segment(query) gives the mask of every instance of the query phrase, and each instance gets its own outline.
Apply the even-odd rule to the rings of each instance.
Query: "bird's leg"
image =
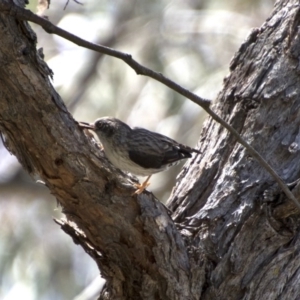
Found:
[[[153,175],[149,175],[145,181],[141,184],[134,184],[138,189],[131,195],[140,194],[151,184],[148,182],[150,178]]]

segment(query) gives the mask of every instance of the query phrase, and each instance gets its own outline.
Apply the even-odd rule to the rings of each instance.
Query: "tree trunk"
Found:
[[[300,266],[299,253],[299,211],[288,201],[273,179],[247,152],[241,145],[237,144],[231,134],[208,118],[201,135],[203,157],[199,157],[181,175],[182,180],[178,183],[169,202],[169,206],[173,212],[173,220],[184,225],[185,230],[181,233],[188,237],[188,245],[204,257],[207,264],[205,285],[201,294],[201,299],[299,299]],[[300,50],[299,31],[300,14],[298,1],[278,1],[277,6],[268,21],[258,29],[254,29],[233,59],[230,66],[231,74],[224,80],[224,88],[213,105],[213,110],[234,127],[271,165],[286,183],[290,183],[298,179],[300,163],[299,156],[300,143],[299,136],[300,114],[300,80],[298,67]]]
[[[107,283],[99,298],[108,299],[298,299],[300,278],[299,269],[299,211],[288,201],[271,176],[247,152],[228,131],[208,118],[200,136],[202,155],[194,158],[182,172],[168,204],[173,217],[151,193],[146,192],[138,196],[130,196],[134,190],[129,177],[115,170],[97,147],[79,128],[53,88],[48,78],[51,73],[35,48],[35,36],[27,24],[1,11],[4,0],[0,0],[0,128],[7,148],[16,156],[28,172],[41,178],[63,207],[66,218],[58,222],[65,231],[93,257]],[[298,63],[300,52],[299,29],[300,17],[299,2],[295,0],[278,2],[272,15],[260,29],[255,29],[236,54],[230,65],[231,73],[224,81],[224,88],[212,105],[213,110],[234,127],[271,165],[286,183],[290,183],[298,179],[300,141],[299,134],[300,112]],[[297,195],[297,182],[290,185]]]

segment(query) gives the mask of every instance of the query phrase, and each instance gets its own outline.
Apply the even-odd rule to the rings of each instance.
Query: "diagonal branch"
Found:
[[[230,133],[236,137],[237,141],[245,147],[248,151],[269,173],[279,185],[287,196],[298,208],[300,211],[300,205],[296,198],[276,172],[254,148],[247,143],[235,129],[210,109],[210,100],[208,100],[196,95],[173,81],[162,74],[154,71],[142,65],[133,59],[131,55],[111,48],[89,42],[74,35],[56,26],[49,21],[33,13],[29,10],[24,9],[16,5],[12,2],[0,1],[0,11],[4,12],[18,19],[30,21],[41,26],[46,32],[60,36],[78,45],[122,60],[135,70],[138,75],[142,75],[150,77],[162,83],[200,106],[217,122],[227,129]]]

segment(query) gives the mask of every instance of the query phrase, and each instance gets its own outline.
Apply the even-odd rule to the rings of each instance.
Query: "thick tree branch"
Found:
[[[7,148],[16,156],[28,172],[40,177],[62,206],[66,219],[61,225],[95,260],[101,270],[101,274],[107,281],[109,299],[148,299],[150,294],[160,299],[193,299],[189,281],[191,271],[186,247],[180,234],[177,230],[165,207],[151,194],[146,192],[141,195],[132,197],[134,189],[129,177],[119,172],[108,163],[103,154],[83,133],[67,110],[62,100],[53,88],[45,70],[41,70],[39,57],[32,32],[23,23],[6,14],[0,13],[0,34],[1,38],[0,57],[0,130]]]

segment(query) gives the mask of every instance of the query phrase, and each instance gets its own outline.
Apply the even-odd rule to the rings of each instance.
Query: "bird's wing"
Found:
[[[192,148],[182,145],[171,139],[158,133],[152,132],[142,128],[134,128],[132,132],[132,137],[130,140],[129,151],[128,151],[130,159],[137,164],[145,168],[160,168],[165,165],[170,164],[182,159],[191,157],[191,152],[194,152]]]
[[[132,161],[137,164],[144,168],[149,169],[158,169],[162,167],[161,159],[162,158],[157,155],[145,154],[146,153],[139,150],[130,150],[129,152],[129,156]]]

